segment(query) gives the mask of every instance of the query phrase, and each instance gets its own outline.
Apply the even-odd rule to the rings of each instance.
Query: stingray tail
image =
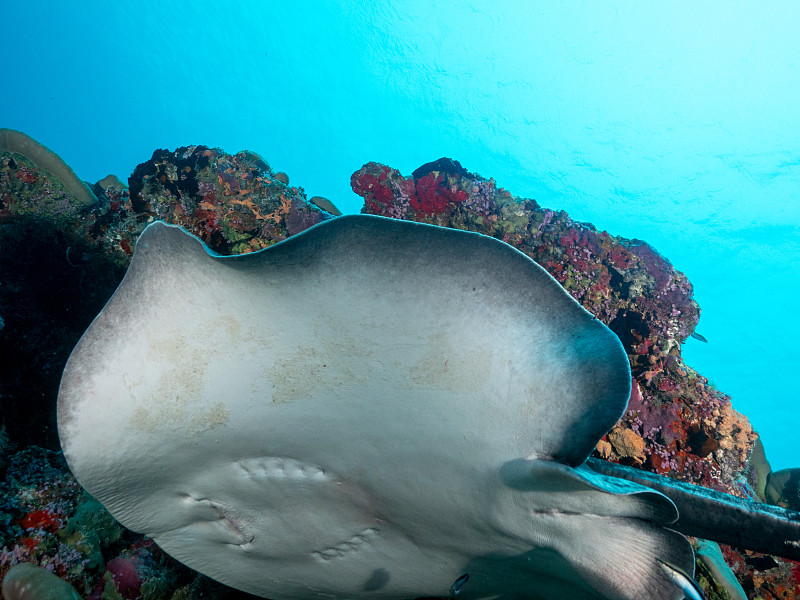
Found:
[[[758,503],[629,467],[596,459],[587,459],[586,466],[599,473],[635,482],[660,492],[671,499],[679,510],[679,520],[671,528],[684,534],[714,541],[742,549],[752,550],[797,561],[800,560],[800,513],[775,506]]]

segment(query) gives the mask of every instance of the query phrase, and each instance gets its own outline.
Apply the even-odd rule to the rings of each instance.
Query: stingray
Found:
[[[62,451],[79,482],[126,527],[146,534],[177,560],[229,586],[276,600],[300,598],[412,598],[426,596],[477,598],[680,599],[684,593],[663,565],[693,574],[693,550],[681,533],[677,503],[701,508],[689,524],[706,523],[707,513],[730,515],[724,500],[665,482],[630,481],[612,466],[585,462],[595,445],[625,411],[632,384],[627,356],[615,334],[581,307],[544,269],[509,245],[478,234],[360,214],[332,219],[260,252],[232,257],[218,256],[182,229],[156,221],[142,233],[123,282],[72,352],[63,376],[57,404]],[[758,518],[777,524],[778,545],[793,550],[800,531],[792,515],[765,512]]]

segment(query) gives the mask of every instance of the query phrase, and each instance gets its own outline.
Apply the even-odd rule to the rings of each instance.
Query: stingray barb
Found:
[[[510,246],[483,235],[359,214],[328,221],[263,251],[235,257],[218,257],[180,228],[156,222],[143,232],[123,283],[71,353],[59,394],[59,429],[64,453],[79,482],[125,526],[148,535],[179,561],[228,585],[269,598],[409,598],[457,594],[462,598],[681,599],[684,591],[668,573],[693,573],[693,551],[679,531],[698,519],[692,507],[727,515],[731,507],[701,490],[677,489],[670,480],[632,481],[585,461],[597,442],[623,414],[632,387],[627,357],[617,337],[571,298],[545,270]],[[793,514],[764,514],[747,508],[737,517],[740,531],[749,517],[774,524],[771,535],[786,552],[797,552],[798,526]],[[725,542],[725,530],[712,528],[703,534]]]

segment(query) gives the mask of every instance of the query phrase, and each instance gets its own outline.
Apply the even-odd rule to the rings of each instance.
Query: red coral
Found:
[[[20,166],[15,175],[17,179],[23,183],[32,183],[37,181],[37,175],[24,166]]]
[[[577,229],[572,228],[566,231],[564,235],[560,236],[559,243],[566,248],[577,245],[579,240],[579,233]]]
[[[566,278],[565,268],[563,264],[554,261],[548,260],[548,261],[540,263],[553,277],[563,284]]]
[[[56,514],[48,510],[37,510],[25,515],[21,520],[22,527],[26,529],[43,529],[49,531],[55,531],[62,526],[62,521]]]
[[[609,251],[609,261],[616,267],[623,270],[627,269],[631,266],[633,259],[630,252],[622,246],[618,244],[614,244]],[[609,234],[605,234],[607,238]]]
[[[381,214],[393,204],[393,195],[388,183],[390,168],[371,161],[351,176],[351,186],[354,191],[365,198],[366,207],[371,211]]]
[[[467,193],[453,186],[447,187],[443,176],[432,172],[420,178],[416,183],[416,198],[411,199],[411,207],[419,213],[431,215],[444,213],[450,205],[464,202],[468,197]]]
[[[791,561],[787,561],[791,566],[790,572],[796,584],[800,588],[800,562]]]
[[[25,537],[20,539],[20,541],[27,550],[32,552],[39,545],[39,541],[37,539],[29,537]]]

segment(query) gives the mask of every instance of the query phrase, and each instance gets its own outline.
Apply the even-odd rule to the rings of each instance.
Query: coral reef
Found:
[[[157,150],[150,160],[137,166],[130,180],[130,208],[134,213],[180,225],[202,239],[213,249],[222,254],[235,254],[259,250],[322,221],[327,214],[306,200],[302,188],[291,187],[279,179],[266,162],[254,152],[241,152],[233,156],[204,146],[191,146],[173,151]]]
[[[123,529],[99,503],[82,490],[69,471],[60,453],[35,447],[29,447],[19,452],[5,452],[9,456],[0,490],[0,579],[17,566],[24,563],[41,567],[52,578],[58,578],[70,584],[80,597],[95,600],[147,600],[189,598],[233,599],[251,597],[225,587],[188,569],[165,554],[151,540]],[[49,579],[37,571],[16,571],[12,581],[43,581],[46,590]]]
[[[0,129],[0,152],[8,154],[17,161],[21,162],[23,166],[17,173],[17,178],[21,184],[30,183],[29,179],[32,175],[30,169],[25,169],[24,165],[35,165],[35,168],[52,174],[51,182],[56,182],[64,189],[60,199],[75,209],[95,207],[98,203],[98,199],[84,182],[80,180],[68,165],[56,154],[24,133],[10,129]],[[61,210],[67,209],[62,205]]]
[[[118,262],[92,239],[92,231],[102,211],[100,200],[51,152],[23,134],[4,129],[6,141],[10,138],[13,144],[0,146],[0,309],[4,325],[0,339],[0,394],[3,398],[4,422],[14,441],[58,448],[53,406],[62,369],[71,349],[121,280],[128,260]],[[106,194],[95,186],[105,205],[123,192],[110,188]],[[67,179],[65,184],[56,173]],[[80,195],[91,195],[90,201]]]
[[[155,218],[182,225],[221,254],[248,252],[270,245],[332,216],[306,201],[302,188],[290,187],[274,174],[268,164],[254,153],[243,152],[233,155],[199,145],[170,151],[157,150],[150,160],[137,166],[127,186],[111,175],[92,187],[97,201],[89,207],[75,198],[57,177],[16,153],[0,151],[0,311],[3,326],[0,341],[0,393],[3,397],[5,423],[16,442],[58,448],[54,406],[61,372],[71,349],[113,292],[123,276],[139,234]]]

